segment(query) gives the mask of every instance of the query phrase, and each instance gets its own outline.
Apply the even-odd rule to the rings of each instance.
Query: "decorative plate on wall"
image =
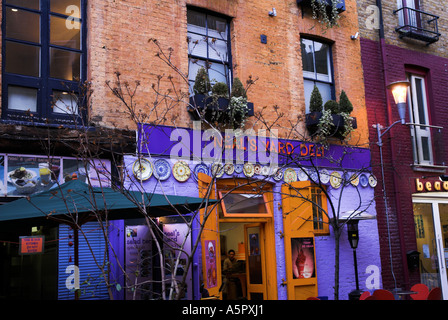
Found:
[[[330,180],[330,174],[326,169],[322,169],[320,172],[320,179],[323,184],[328,184]]]
[[[261,174],[265,176],[266,176],[266,177],[271,175],[271,170],[270,166],[262,166],[261,170]]]
[[[232,175],[234,173],[235,169],[234,165],[232,163],[228,163],[224,165],[224,172],[228,175]]]
[[[297,181],[297,175],[294,169],[293,168],[289,168],[284,171],[284,176],[283,178],[286,183],[291,183]]]
[[[193,176],[196,181],[198,181],[198,174],[201,172],[207,175],[210,175],[210,171],[208,166],[206,164],[202,163],[196,165],[193,171]]]
[[[369,185],[374,188],[374,186],[375,188],[377,184],[377,180],[376,178],[372,173],[369,177]]]
[[[175,163],[172,170],[173,172],[173,174],[176,180],[180,182],[185,182],[190,177],[191,171],[187,163],[183,161],[179,161]]]
[[[222,164],[220,163],[216,163],[212,165],[211,170],[212,175],[218,178],[222,177],[224,173],[224,168]]]
[[[171,169],[170,164],[167,160],[163,159],[159,159],[154,162],[154,175],[157,179],[162,181],[166,180],[170,177],[171,173]]]
[[[235,172],[236,173],[238,174],[243,172],[243,165],[241,164],[235,164],[234,168]]]
[[[330,183],[332,187],[336,189],[339,188],[342,182],[342,179],[340,173],[336,172],[332,172],[330,176]]]
[[[254,174],[254,166],[250,163],[245,163],[243,167],[243,171],[246,177],[252,177]]]
[[[152,163],[147,159],[144,158],[137,160],[133,163],[132,170],[135,177],[139,180],[146,180],[150,178],[153,172],[153,168]]]
[[[308,176],[306,172],[304,171],[307,170],[303,168],[299,168],[298,171],[298,177],[299,181],[306,181],[308,180]]]
[[[274,172],[273,179],[276,181],[281,181],[283,178],[283,169],[281,168],[277,168],[272,171]]]
[[[254,167],[254,173],[258,175],[261,174],[261,170],[262,166],[259,164],[255,164]]]
[[[357,174],[353,174],[350,178],[350,182],[353,186],[357,187],[355,186],[358,186],[359,182],[359,175]]]
[[[362,187],[367,187],[369,184],[369,180],[366,174],[364,174],[364,173],[360,175],[360,183]]]

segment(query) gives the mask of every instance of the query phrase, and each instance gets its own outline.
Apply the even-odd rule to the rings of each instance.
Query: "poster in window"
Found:
[[[216,241],[214,240],[206,240],[205,243],[206,252],[205,256],[205,260],[207,288],[212,288],[217,286],[217,272],[216,249]]]
[[[315,277],[315,271],[314,246],[314,239],[311,237],[304,238],[291,238],[292,258],[292,263],[293,279],[297,279],[310,278]]]
[[[5,155],[0,155],[0,196],[5,196],[6,194],[5,176],[4,174],[5,170]]]
[[[23,196],[46,191],[56,186],[59,178],[60,166],[60,158],[54,158],[50,159],[47,157],[25,156],[19,155],[8,155],[7,162],[7,171],[6,175],[7,185],[7,196]]]

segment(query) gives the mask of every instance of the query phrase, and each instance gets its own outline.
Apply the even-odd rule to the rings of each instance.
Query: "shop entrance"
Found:
[[[220,243],[222,279],[222,296],[223,300],[238,300],[242,299],[253,300],[263,300],[267,298],[266,264],[265,223],[227,222],[222,222],[219,224],[220,232]]]
[[[416,235],[417,249],[419,253],[419,263],[418,267],[421,275],[421,282],[427,285],[429,289],[437,287],[441,288],[444,301],[448,298],[448,281],[447,277],[448,251],[448,198],[436,197],[414,197],[413,201],[415,227]]]

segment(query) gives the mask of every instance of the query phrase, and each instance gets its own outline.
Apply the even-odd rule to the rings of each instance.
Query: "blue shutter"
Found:
[[[93,256],[100,265],[106,264],[104,260],[106,247],[103,232],[98,222],[90,222],[82,225],[82,230],[86,235],[88,240],[88,244],[81,231],[79,231],[79,268],[81,293],[80,300],[108,300],[109,297],[103,276],[94,259]],[[74,292],[66,287],[66,280],[73,273],[66,273],[66,268],[74,263],[74,245],[70,246],[68,242],[73,242],[73,232],[69,226],[65,225],[59,225],[59,237],[58,286],[58,300],[74,300]],[[89,284],[83,283],[87,280]]]

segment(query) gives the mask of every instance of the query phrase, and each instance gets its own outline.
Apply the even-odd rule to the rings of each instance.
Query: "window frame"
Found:
[[[427,77],[426,75],[418,72],[408,72],[407,77],[410,84],[408,92],[408,108],[410,120],[411,123],[420,124],[427,126],[431,124],[430,102],[428,90]],[[432,132],[430,127],[424,127],[416,125],[410,125],[410,132],[412,140],[413,152],[413,160],[415,165],[434,165],[434,150]],[[423,106],[423,116],[426,123],[421,123],[420,119],[422,115],[420,113],[418,102],[418,97],[416,97],[416,80],[420,80],[422,87],[421,89]],[[429,160],[424,160],[423,147],[421,141],[422,136],[428,138],[428,150]]]
[[[304,92],[306,113],[310,112],[309,111],[309,99],[311,95],[311,92],[306,92],[305,85],[305,81],[309,81],[316,85],[316,83],[326,84],[330,86],[330,99],[322,101],[324,105],[327,100],[336,100],[335,83],[334,76],[334,72],[333,53],[332,55],[333,47],[333,43],[314,38],[313,37],[301,36],[300,41],[300,48],[302,63],[302,72],[304,83]],[[328,46],[327,62],[329,81],[326,81],[318,78],[317,73],[315,54],[315,48],[314,43],[324,44]],[[311,77],[306,74],[310,72],[304,70],[303,65],[302,46],[303,40],[313,41],[313,58],[314,72],[315,76]]]
[[[218,191],[219,197],[221,201],[220,205],[222,210],[222,216],[225,218],[253,218],[272,217],[272,212],[269,203],[268,191],[255,192],[244,188],[238,188],[240,189],[230,192],[232,194],[249,194],[262,195],[264,201],[264,205],[267,211],[263,213],[228,213],[226,207],[226,202],[225,204],[226,196],[227,192],[223,191]]]
[[[315,185],[311,184],[309,187],[311,196],[312,204],[311,202],[313,213],[312,212],[313,220],[313,228],[315,236],[322,235],[330,235],[329,225],[329,221],[328,216],[326,212],[328,212],[326,208],[327,206],[327,199],[325,193],[320,188]],[[320,202],[315,200],[315,196],[320,196]],[[314,203],[317,202],[317,204]]]
[[[207,57],[202,56],[193,54],[188,51],[188,63],[190,64],[192,59],[203,61],[207,66],[209,62],[218,64],[223,65],[226,71],[227,71],[225,75],[226,79],[226,83],[230,90],[232,83],[233,75],[231,43],[231,18],[222,14],[196,7],[192,6],[187,6],[187,18],[188,16],[188,11],[192,11],[200,13],[205,15],[205,20],[206,24],[205,31],[205,35],[195,32],[188,30],[188,17],[187,20],[187,38],[189,39],[190,33],[195,34],[200,36],[204,36],[208,37],[208,16],[211,16],[226,20],[227,35],[226,39],[218,39],[226,42],[227,54],[227,62],[223,63],[223,61],[218,59],[210,58],[209,51],[210,46],[207,40]],[[195,81],[195,77],[190,79],[190,73],[188,78],[189,78],[190,89],[191,93]],[[213,79],[210,79],[212,86],[214,83]],[[209,68],[206,68],[208,75],[209,73]],[[191,68],[189,66],[189,72],[191,72]]]
[[[80,36],[80,48],[77,49],[59,46],[50,43],[50,23],[51,17],[67,18],[71,16],[50,11],[50,1],[41,0],[39,10],[8,4],[4,0],[2,4],[2,24],[1,28],[3,36],[2,43],[2,56],[3,60],[2,69],[2,121],[49,124],[54,123],[55,125],[66,124],[72,125],[76,123],[81,124],[86,118],[86,112],[82,106],[82,96],[78,100],[78,114],[74,122],[74,114],[53,112],[53,91],[63,91],[79,95],[81,90],[80,86],[87,77],[87,50],[86,46],[87,28],[87,11],[86,0],[80,0],[80,18],[76,20],[81,23]],[[12,42],[24,44],[29,44],[40,48],[39,63],[39,68],[40,72],[38,77],[33,76],[9,73],[6,72],[6,42]],[[7,8],[17,9],[39,14],[40,20],[40,43],[27,42],[23,40],[6,37],[6,12]],[[50,77],[50,48],[60,49],[80,54],[80,80],[71,80],[59,79]],[[8,109],[8,85],[37,89],[36,112]]]

